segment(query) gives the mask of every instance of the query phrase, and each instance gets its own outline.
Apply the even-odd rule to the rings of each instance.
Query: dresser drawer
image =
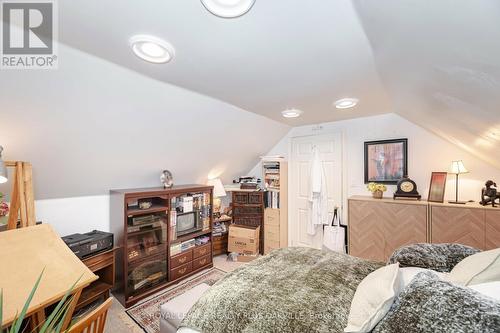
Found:
[[[263,213],[263,209],[261,205],[251,206],[239,206],[235,205],[233,209],[233,218],[234,216],[247,215],[262,215]]]
[[[193,260],[192,264],[193,270],[195,270],[202,267],[207,265],[211,263],[211,259],[212,260],[210,255],[207,255]]]
[[[263,202],[263,193],[249,193],[248,196],[248,203],[251,204],[262,204]]]
[[[235,193],[237,192],[233,193],[233,204],[248,204],[248,193]]]
[[[110,265],[113,261],[114,263],[114,252],[112,251],[108,251],[82,260],[82,261],[88,268],[92,270],[93,269],[97,270],[101,268]]]
[[[190,273],[192,270],[192,262],[190,262],[186,264],[173,269],[171,269],[171,280],[175,280],[185,275]]]
[[[264,229],[264,240],[267,241],[267,240],[271,241],[275,241],[279,242],[280,240],[280,227],[275,225],[266,225]]]
[[[267,225],[279,225],[280,223],[280,211],[277,209],[266,208],[264,214],[264,224]]]
[[[260,226],[262,223],[262,218],[260,217],[233,217],[234,224],[240,225],[253,226]]]
[[[200,246],[197,246],[193,248],[193,258],[198,258],[207,255],[211,254],[211,248],[212,244],[210,243]]]
[[[95,272],[103,268],[113,265],[115,261],[114,257],[111,253],[111,256],[107,256],[101,260],[96,261],[86,262],[84,260],[85,265],[93,272]]]
[[[171,258],[171,267],[174,268],[185,264],[191,261],[193,257],[193,254],[191,250],[179,254],[172,257]]]

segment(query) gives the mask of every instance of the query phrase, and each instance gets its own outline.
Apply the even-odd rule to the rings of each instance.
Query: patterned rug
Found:
[[[159,333],[160,331],[159,323],[160,319],[160,306],[173,298],[202,283],[206,283],[210,286],[214,284],[220,279],[225,276],[225,272],[216,268],[212,268],[169,288],[128,309],[126,312],[146,333]]]

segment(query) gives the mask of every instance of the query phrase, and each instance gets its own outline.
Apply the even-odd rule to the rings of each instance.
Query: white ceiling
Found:
[[[209,177],[221,177],[226,184],[236,177],[243,175],[272,147],[289,131],[288,126],[215,99],[151,79],[122,67],[63,45],[59,50],[60,61],[58,70],[7,70],[0,73],[0,144],[5,147],[4,159],[30,161],[33,166],[36,199],[45,199],[107,194],[109,189],[160,186],[159,175],[164,168],[173,172],[175,184],[205,183]],[[0,187],[0,192],[10,193],[11,183]]]
[[[389,112],[388,100],[377,75],[369,44],[350,1],[300,0],[257,0],[250,12],[237,19],[222,19],[209,13],[198,0],[153,0],[147,1],[121,0],[118,7],[116,0],[74,0],[59,2],[59,35],[62,42],[162,81],[170,83],[217,98],[245,109],[291,125],[307,124]],[[161,65],[145,63],[133,55],[128,44],[129,38],[136,34],[149,34],[160,37],[174,45],[177,54],[173,62]],[[331,105],[334,100],[351,96],[360,98],[361,102],[355,110],[337,110]],[[281,111],[286,108],[299,108],[306,112],[300,119],[286,120],[281,117]]]
[[[500,167],[500,57],[500,1],[496,0],[427,0],[407,0],[403,1],[381,0],[356,0],[355,5],[367,36],[371,44],[378,71],[394,107],[394,111],[417,124],[432,131],[496,166]]]
[[[391,112],[395,112],[443,137],[500,168],[500,137],[500,1],[496,0],[338,0],[334,1],[316,0],[257,0],[250,12],[238,19],[220,19],[206,11],[199,0],[184,0],[120,1],[120,5],[110,0],[76,0],[60,2],[60,38],[62,42],[151,77],[220,99],[246,110],[295,126]],[[129,49],[128,40],[133,34],[150,34],[163,38],[176,46],[176,57],[173,62],[161,65],[148,64],[136,58]],[[357,97],[361,101],[355,109],[335,110],[331,102],[342,97]],[[299,108],[306,112],[298,119],[283,119],[279,112],[286,108]]]
[[[226,181],[242,173],[281,138],[293,126],[394,112],[434,132],[500,168],[500,30],[500,1],[496,0],[307,0],[259,0],[248,14],[238,19],[222,19],[209,14],[198,0],[72,0],[59,2],[59,36],[62,43],[58,71],[3,71],[0,75],[0,141],[6,148],[6,159],[26,159],[36,164],[37,198],[48,198],[105,193],[110,187],[156,185],[158,169],[171,168],[179,182],[204,181],[209,173],[223,174]],[[176,46],[176,57],[171,63],[159,65],[145,63],[134,56],[127,41],[134,34],[150,34],[163,38]],[[361,103],[354,109],[336,110],[330,104],[341,97],[358,97]],[[306,113],[298,119],[284,120],[279,112],[288,107],[301,109]]]

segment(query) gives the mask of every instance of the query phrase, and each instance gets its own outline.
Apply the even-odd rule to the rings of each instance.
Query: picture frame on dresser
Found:
[[[445,194],[447,176],[447,172],[432,172],[431,177],[429,190],[428,201],[431,202],[443,203]]]
[[[364,142],[364,183],[375,182],[385,184],[390,184],[395,185],[404,176],[408,175],[408,138],[400,138],[402,139],[381,140]]]

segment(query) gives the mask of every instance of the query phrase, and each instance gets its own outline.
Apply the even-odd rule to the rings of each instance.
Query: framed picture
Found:
[[[443,203],[444,201],[445,190],[447,177],[447,172],[432,172],[429,191],[428,200],[430,202],[436,202]]]
[[[407,175],[408,167],[407,152],[408,139],[404,138],[405,139],[399,139],[364,142],[364,164],[365,168],[364,173],[364,177],[365,183],[374,182],[386,184],[396,184],[403,176]]]

